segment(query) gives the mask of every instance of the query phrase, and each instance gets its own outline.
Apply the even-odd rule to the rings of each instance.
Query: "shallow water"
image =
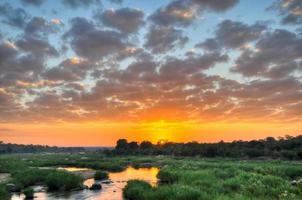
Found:
[[[142,168],[136,169],[132,167],[129,167],[124,170],[125,171],[113,173],[109,173],[109,178],[112,182],[108,184],[103,183],[101,181],[94,181],[94,179],[88,179],[84,181],[84,185],[91,186],[95,182],[102,183],[102,189],[103,190],[98,191],[94,191],[86,190],[70,192],[52,192],[48,193],[44,191],[35,193],[35,200],[123,200],[122,194],[122,190],[125,186],[128,180],[135,179],[139,179],[148,182],[152,185],[156,185],[157,181],[156,175],[160,169],[154,167],[152,168]],[[14,194],[10,200],[24,200],[24,195],[20,194]],[[80,171],[76,168],[64,168],[65,170],[72,171]],[[40,190],[42,188],[35,188],[36,190]]]

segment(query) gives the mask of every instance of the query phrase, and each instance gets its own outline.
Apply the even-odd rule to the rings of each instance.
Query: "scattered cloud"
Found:
[[[118,30],[125,34],[136,33],[143,24],[144,26],[144,12],[140,10],[136,9],[128,8],[120,8],[122,9],[114,10],[112,9],[106,10],[100,13],[97,13],[96,16],[103,24],[107,26]]]

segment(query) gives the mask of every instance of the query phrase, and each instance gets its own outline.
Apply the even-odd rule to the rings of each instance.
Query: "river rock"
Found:
[[[95,184],[91,184],[93,185],[88,189],[93,190],[101,190],[102,189],[102,185],[98,183],[93,183]]]
[[[302,179],[298,179],[300,180],[295,180],[291,181],[291,185],[302,185]]]
[[[104,184],[111,184],[113,182],[110,180],[105,180],[101,182]]]
[[[6,183],[6,187],[9,192],[20,192],[21,190],[21,188],[12,183],[8,183],[7,185]]]

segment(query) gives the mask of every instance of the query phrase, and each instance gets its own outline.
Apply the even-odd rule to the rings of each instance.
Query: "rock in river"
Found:
[[[102,189],[102,185],[98,183],[93,183],[95,184],[91,184],[93,185],[88,189],[93,190],[101,190]]]

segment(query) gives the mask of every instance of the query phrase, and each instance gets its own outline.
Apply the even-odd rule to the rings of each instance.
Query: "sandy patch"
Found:
[[[11,175],[8,173],[0,173],[0,183],[2,183],[6,182],[10,179]]]

